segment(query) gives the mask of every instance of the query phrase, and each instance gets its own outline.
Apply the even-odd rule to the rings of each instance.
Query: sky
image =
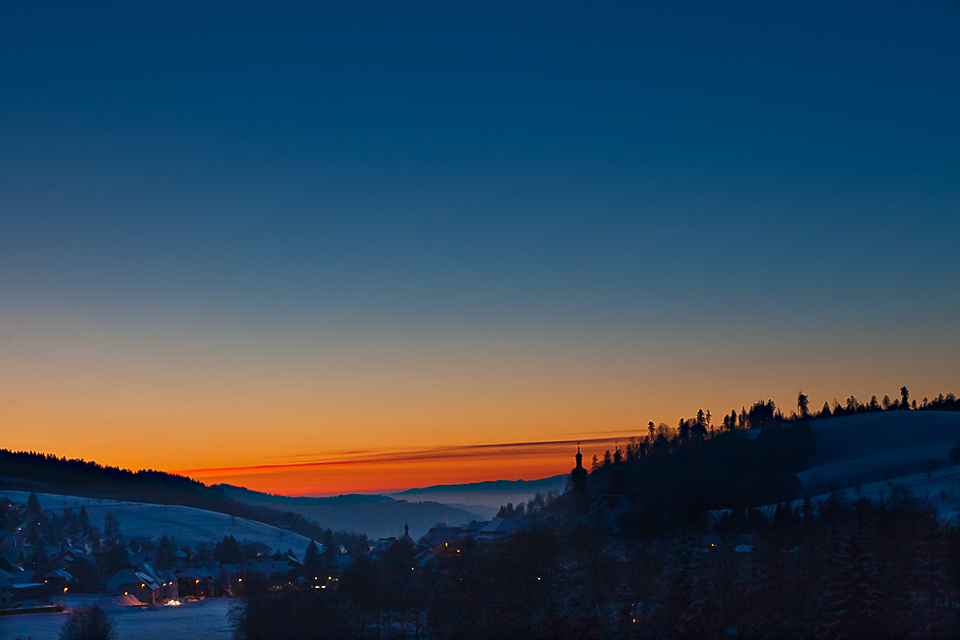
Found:
[[[788,413],[802,390],[814,406],[848,396],[897,395],[904,384],[916,399],[960,389],[960,2],[945,2],[275,3],[0,2],[0,448],[48,452],[132,469],[151,468],[278,493],[321,495],[495,479],[532,479],[570,471],[578,440],[588,458],[645,431],[647,421],[674,423],[703,409],[718,417],[769,397]]]

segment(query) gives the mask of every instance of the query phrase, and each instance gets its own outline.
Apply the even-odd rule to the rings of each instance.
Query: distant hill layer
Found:
[[[415,488],[391,494],[395,496],[418,495],[431,493],[462,492],[519,492],[536,491],[543,488],[551,488],[559,483],[564,482],[568,474],[561,474],[555,476],[534,480],[498,480],[461,484],[434,485],[422,488]]]
[[[338,531],[353,531],[363,533],[372,538],[403,536],[405,526],[409,526],[410,535],[417,537],[421,536],[438,523],[442,522],[454,526],[465,524],[474,519],[484,520],[484,515],[453,506],[430,501],[410,502],[383,496],[372,496],[356,494],[344,495],[326,498],[277,496],[226,485],[220,485],[225,493],[253,507],[281,504],[284,509],[322,523],[328,528]]]
[[[558,494],[564,493],[569,477],[568,473],[535,480],[497,480],[455,485],[441,485],[412,489],[392,494],[393,497],[410,498],[424,497],[445,504],[467,508],[483,515],[486,520],[494,516],[501,506],[510,503],[517,504],[529,501],[537,493],[546,494],[552,491]]]
[[[217,484],[210,488],[220,490],[227,496],[248,501],[269,504],[311,506],[339,505],[348,504],[368,504],[389,501],[393,501],[392,497],[381,495],[355,494],[345,494],[327,497],[289,496],[265,493],[227,484]]]

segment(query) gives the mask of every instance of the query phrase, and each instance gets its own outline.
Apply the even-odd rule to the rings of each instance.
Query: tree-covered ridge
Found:
[[[845,405],[827,403],[821,412],[810,413],[808,396],[798,392],[797,409],[786,416],[772,399],[760,400],[739,412],[733,410],[716,426],[710,411],[699,410],[694,418],[680,418],[676,426],[648,423],[646,433],[616,446],[614,452],[607,450],[601,458],[594,456],[590,478],[590,493],[594,498],[607,493],[621,493],[630,498],[629,507],[620,509],[614,517],[625,535],[643,537],[671,535],[681,526],[693,527],[699,532],[704,531],[704,513],[715,510],[767,505],[799,498],[800,483],[796,474],[806,469],[808,460],[817,449],[810,423],[814,420],[883,411],[960,411],[960,402],[953,393],[918,402],[910,400],[909,390],[904,386],[897,401],[873,396],[867,404],[850,395]],[[613,489],[614,460],[618,455],[622,460],[620,470],[622,487]],[[530,502],[503,513],[521,514],[535,512],[538,506]],[[558,500],[555,508],[568,508],[568,495]],[[960,461],[960,452],[953,454]]]
[[[117,467],[101,465],[95,462],[34,452],[14,452],[0,448],[0,467],[3,471],[3,475],[28,481],[57,485],[71,484],[81,488],[100,488],[116,491],[139,491],[143,489],[162,488],[195,493],[199,495],[209,493],[210,489],[202,483],[184,476],[153,470],[140,470],[135,472]]]
[[[209,487],[200,482],[183,476],[152,470],[131,471],[86,461],[32,452],[15,452],[0,448],[0,487],[15,490],[30,490],[38,486],[49,492],[75,496],[187,506],[225,514],[291,530],[313,539],[322,539],[326,531],[323,527],[299,514],[260,506],[253,506],[225,495],[222,488]]]
[[[925,397],[919,402],[910,399],[909,391],[906,386],[900,388],[900,399],[892,401],[888,395],[879,400],[875,394],[868,402],[862,402],[851,394],[843,404],[834,399],[832,403],[825,401],[821,411],[811,411],[809,397],[801,391],[797,398],[797,409],[785,414],[772,399],[760,399],[748,408],[744,407],[738,412],[734,408],[716,424],[710,410],[699,409],[694,418],[680,418],[676,426],[663,423],[648,422],[645,434],[630,438],[623,446],[622,453],[628,461],[641,458],[649,454],[667,452],[681,448],[689,444],[702,442],[723,434],[741,431],[759,429],[772,425],[886,411],[960,411],[960,401],[954,393],[940,394],[931,400]],[[591,470],[596,470],[613,464],[613,454],[608,449],[602,457],[594,456]]]

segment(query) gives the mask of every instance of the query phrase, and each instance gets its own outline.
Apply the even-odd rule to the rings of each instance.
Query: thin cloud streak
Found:
[[[618,438],[609,437],[598,438],[486,444],[403,450],[362,450],[329,452],[324,458],[310,461],[229,467],[186,469],[177,472],[187,474],[214,474],[292,470],[300,469],[405,463],[487,459],[503,455],[513,457],[538,457],[557,452],[561,448],[582,445],[611,444]],[[317,454],[300,454],[292,458]]]

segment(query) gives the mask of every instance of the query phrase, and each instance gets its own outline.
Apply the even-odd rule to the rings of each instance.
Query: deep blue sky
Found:
[[[52,391],[48,372],[65,369],[57,352],[110,352],[84,364],[119,371],[127,346],[110,351],[111,336],[124,335],[153,359],[177,343],[208,344],[203,371],[257,371],[265,352],[275,354],[275,373],[289,364],[269,342],[280,336],[307,352],[320,342],[399,352],[381,372],[386,379],[433,366],[498,370],[479,355],[502,349],[514,356],[512,390],[532,384],[532,395],[569,394],[629,345],[639,345],[619,362],[637,390],[651,384],[651,375],[692,403],[717,395],[738,404],[780,393],[789,407],[802,378],[814,390],[818,368],[848,367],[823,394],[896,393],[900,383],[957,392],[960,321],[960,6],[957,2],[452,3],[41,3],[0,3],[0,343],[17,369],[37,371],[29,384],[0,373],[0,400],[71,405]],[[630,400],[638,419],[671,419],[681,399],[657,405],[660,391]],[[541,372],[584,366],[584,377],[541,389],[535,381]],[[464,412],[481,400],[447,379],[444,393],[465,393]],[[504,346],[535,342],[551,335],[534,357]],[[243,347],[208,343],[227,332]],[[809,358],[793,362],[779,348]],[[483,401],[503,402],[494,388]],[[731,388],[731,369],[745,382]],[[142,385],[160,384],[143,372]]]

